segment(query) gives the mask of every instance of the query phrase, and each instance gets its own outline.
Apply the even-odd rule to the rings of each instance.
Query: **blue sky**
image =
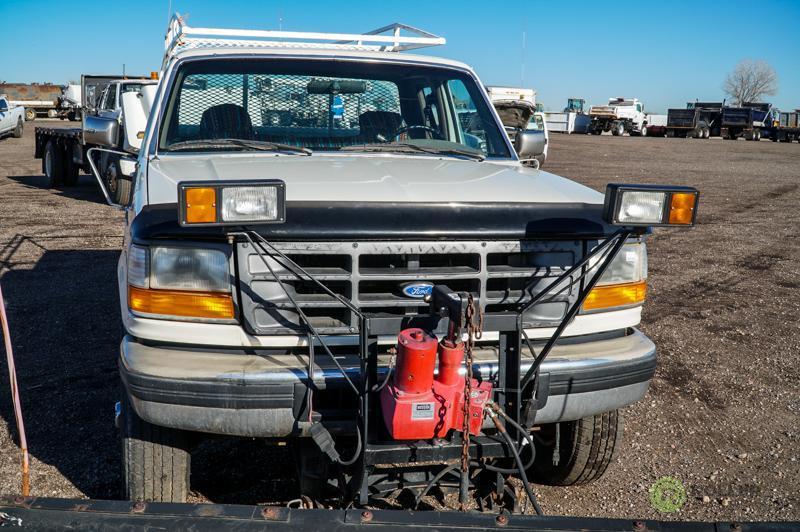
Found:
[[[457,59],[472,65],[486,84],[534,87],[547,109],[560,109],[569,97],[583,97],[590,103],[603,103],[610,96],[639,97],[650,111],[657,112],[695,100],[721,100],[722,80],[741,58],[764,59],[774,66],[779,76],[779,93],[768,100],[782,109],[800,108],[800,0],[707,2],[678,0],[637,2],[528,1],[512,2],[415,0],[387,1],[317,1],[171,0],[171,10],[189,14],[189,25],[202,26],[291,30],[308,31],[360,32],[398,21],[447,37],[448,45],[424,52]],[[0,79],[9,82],[49,81],[61,84],[83,73],[118,73],[125,62],[128,73],[146,73],[159,68],[170,0],[111,1],[0,0],[0,48],[4,56],[0,66]],[[522,33],[527,35],[523,54]]]

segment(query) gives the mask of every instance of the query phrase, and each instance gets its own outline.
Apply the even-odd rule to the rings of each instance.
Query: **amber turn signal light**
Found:
[[[594,310],[606,309],[614,307],[621,307],[639,304],[644,302],[647,289],[645,280],[632,283],[618,284],[601,286],[597,286],[592,289],[586,298],[583,304],[583,309],[587,311]]]
[[[231,295],[226,293],[144,289],[128,285],[128,303],[130,310],[141,313],[164,316],[173,316],[214,319],[234,319],[234,310]]]
[[[217,192],[215,188],[207,187],[189,187],[182,189],[184,195],[183,202],[185,206],[184,219],[186,224],[205,223],[214,223],[217,219]]]
[[[669,223],[675,225],[692,225],[694,218],[694,214],[697,198],[697,194],[693,193],[673,193],[671,196],[669,211]]]

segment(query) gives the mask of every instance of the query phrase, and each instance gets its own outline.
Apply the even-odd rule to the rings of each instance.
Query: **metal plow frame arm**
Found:
[[[658,530],[663,532],[692,530],[712,532],[734,530],[738,532],[787,531],[798,530],[800,522],[752,522],[748,523],[633,520],[619,519],[450,512],[416,512],[396,510],[356,510],[292,509],[284,507],[210,504],[138,503],[102,500],[12,497],[0,497],[0,525],[22,529],[43,530],[79,529],[84,530],[137,530],[154,529],[207,531],[226,530],[247,531],[280,530],[326,530],[330,532],[365,528],[436,530],[489,530],[493,529],[565,531],[580,530],[609,532],[613,531]]]

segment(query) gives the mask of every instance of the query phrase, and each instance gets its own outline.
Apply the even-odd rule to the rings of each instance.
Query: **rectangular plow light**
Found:
[[[625,226],[665,226],[686,227],[695,225],[699,192],[695,188],[682,186],[638,185],[608,184],[606,190],[604,206],[604,219],[612,225]]]
[[[212,182],[180,182],[178,186],[179,221],[181,226],[207,226],[240,225],[259,223],[281,223],[285,221],[285,182],[278,180],[260,180],[258,181]]]

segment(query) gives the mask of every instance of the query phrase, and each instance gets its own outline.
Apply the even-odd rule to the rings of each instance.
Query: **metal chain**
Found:
[[[468,475],[470,459],[469,453],[470,441],[470,406],[472,395],[473,364],[472,353],[474,346],[475,339],[480,339],[482,334],[483,316],[479,306],[476,306],[472,293],[468,294],[468,301],[465,312],[465,317],[467,332],[467,340],[465,344],[465,361],[466,371],[463,406],[463,426],[461,468],[464,475]],[[476,323],[474,318],[477,313],[478,321]],[[462,510],[466,510],[462,504]]]

